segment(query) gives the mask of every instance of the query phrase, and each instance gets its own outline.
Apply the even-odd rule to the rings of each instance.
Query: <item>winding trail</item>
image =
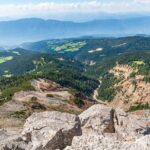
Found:
[[[99,87],[100,89],[101,83],[103,81],[99,80],[99,85],[94,91],[93,95],[93,99],[97,102],[101,104],[107,105],[107,103],[97,98],[99,94],[98,93]]]

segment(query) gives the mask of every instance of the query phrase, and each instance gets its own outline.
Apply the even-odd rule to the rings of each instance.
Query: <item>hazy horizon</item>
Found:
[[[84,36],[98,36],[102,37],[109,36],[121,36],[141,34],[145,34],[150,35],[150,0],[25,0],[27,1],[21,0],[0,0],[0,45],[14,45],[19,43],[30,42],[48,39],[64,38],[68,38]],[[37,18],[47,20],[53,20],[51,21],[43,21],[34,19],[33,18]],[[15,20],[19,20],[22,19],[27,19],[25,20],[10,22],[8,21]],[[123,20],[114,20],[116,19],[125,19]],[[100,20],[94,22],[93,20]],[[70,22],[63,22],[65,21],[72,21]],[[32,19],[28,20],[30,17]],[[57,20],[59,21],[52,21]]]
[[[150,1],[148,0],[75,0],[77,1],[71,0],[25,0],[27,1],[19,0],[0,0],[0,21],[9,20],[14,20],[24,18],[35,18],[50,19],[66,21],[78,21],[80,22],[93,20],[98,19],[123,18],[135,17],[140,16],[146,16],[150,15]]]
[[[114,14],[106,14],[102,16],[89,17],[88,19],[84,17],[81,19],[73,18],[75,19],[70,19],[64,18],[66,19],[56,18],[50,18],[38,17],[30,16],[32,17],[27,17],[13,18],[9,18],[5,17],[7,18],[3,17],[5,18],[1,17],[0,19],[1,23],[3,21],[13,21],[25,19],[35,19],[50,20],[64,21],[77,22],[88,22],[96,20],[108,20],[113,19],[111,20],[115,19],[113,20],[117,19],[115,20],[127,19],[146,17],[150,17],[150,13],[149,15],[139,14],[124,14],[120,15]]]

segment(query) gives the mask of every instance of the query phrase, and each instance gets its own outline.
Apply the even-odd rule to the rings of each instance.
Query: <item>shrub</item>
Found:
[[[52,94],[48,94],[45,96],[50,97],[54,97],[54,95]]]
[[[75,101],[74,102],[79,108],[83,106],[84,105],[84,101],[78,98],[73,100]]]
[[[143,110],[150,109],[150,104],[149,103],[141,104],[143,103],[139,103],[135,105],[130,107],[129,112],[137,111],[138,110]]]
[[[25,110],[20,110],[22,111],[16,111],[11,114],[11,116],[17,118],[21,119],[22,118],[26,118],[27,117],[26,114]]]
[[[34,95],[31,99],[32,103],[33,102],[37,101],[37,97],[34,97]]]

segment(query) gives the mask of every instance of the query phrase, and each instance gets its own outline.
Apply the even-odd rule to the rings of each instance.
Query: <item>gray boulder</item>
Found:
[[[146,150],[150,149],[148,139],[149,141],[150,137],[148,134],[149,126],[148,128],[147,124],[150,120],[149,118],[144,118],[136,116],[126,113],[123,111],[119,109],[114,110],[113,108],[102,105],[95,105],[90,108],[82,113],[79,117],[81,121],[82,136],[76,137],[73,138],[72,145],[67,147],[66,150]]]
[[[0,144],[0,149],[3,150],[59,150],[63,149],[68,150],[150,150],[150,132],[149,121],[150,123],[150,118],[139,117],[139,116],[129,114],[119,109],[114,110],[113,108],[103,105],[94,105],[87,110],[82,113],[78,116],[66,113],[56,112],[48,112],[34,113],[27,119],[25,124],[23,130],[20,135],[18,134],[8,134],[8,132],[0,131],[1,135],[0,136],[1,141]],[[6,138],[6,141],[1,139]]]

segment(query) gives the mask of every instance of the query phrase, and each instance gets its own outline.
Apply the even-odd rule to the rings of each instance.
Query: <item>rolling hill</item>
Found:
[[[50,54],[46,54],[31,52],[21,49],[13,49],[15,50],[1,52],[0,55],[0,82],[1,88],[0,103],[1,103],[5,102],[2,100],[10,100],[14,93],[18,91],[23,90],[32,89],[31,85],[29,83],[30,80],[34,79],[38,79],[40,78],[50,80],[60,84],[61,86],[66,87],[73,90],[74,91],[84,94],[86,96],[90,96],[98,85],[98,81],[96,79],[90,78],[85,75],[84,74],[84,65],[79,62],[68,59],[65,59],[61,57]]]
[[[150,38],[141,36],[132,36],[134,37],[112,38],[78,38],[74,39],[54,40],[46,40],[38,42],[32,43],[26,43],[21,45],[20,48],[12,50],[0,52],[0,76],[1,74],[0,82],[4,93],[4,97],[7,95],[8,97],[7,92],[12,94],[16,91],[23,89],[30,88],[28,81],[35,79],[42,78],[50,80],[60,84],[65,87],[70,88],[87,96],[93,99],[93,93],[97,93],[94,97],[95,100],[99,99],[104,102],[111,104],[118,99],[125,101],[129,95],[126,92],[126,97],[121,95],[119,91],[120,88],[127,89],[127,84],[135,86],[134,88],[128,88],[133,90],[137,86],[137,90],[130,92],[139,94],[138,90],[141,84],[135,84],[139,82],[139,77],[141,77],[140,80],[144,86],[145,90],[148,89],[147,84],[149,84],[150,78],[149,80],[150,67],[149,63],[150,53]],[[129,103],[129,105],[125,104],[124,103],[123,108],[127,105],[126,110],[133,109],[135,103]],[[138,103],[141,97],[139,97],[136,102],[139,104],[135,109],[143,108],[147,107],[148,108],[144,102],[144,106]],[[7,90],[11,89],[12,88],[16,89],[9,92]],[[115,103],[116,106],[121,104]],[[15,88],[17,84],[19,88]],[[5,84],[9,82],[9,85]],[[146,91],[143,93],[147,93]]]
[[[150,37],[134,36],[135,37],[117,38],[84,38],[76,39],[54,40],[50,40],[24,44],[19,48],[0,52],[0,128],[5,129],[0,131],[7,131],[13,133],[19,133],[23,126],[27,118],[33,114],[51,111],[75,114],[79,114],[92,105],[94,109],[91,111],[91,119],[93,120],[93,111],[99,121],[101,113],[107,114],[105,118],[106,121],[109,115],[111,120],[105,131],[110,131],[114,134],[114,128],[112,128],[113,120],[115,117],[118,129],[118,119],[115,112],[117,109],[119,118],[123,116],[129,117],[129,114],[137,114],[136,118],[143,116],[146,117],[146,121],[149,122],[148,117],[150,113],[150,64]],[[10,137],[11,134],[7,134],[5,132],[1,132],[1,137]],[[134,128],[135,122],[132,115],[131,115],[132,125]],[[124,128],[122,121],[120,121],[120,126]],[[97,107],[96,103],[104,104]],[[59,114],[57,121],[61,122]],[[127,124],[131,121],[127,120]],[[45,130],[45,126],[41,129]],[[144,129],[147,129],[146,124]],[[136,131],[134,130],[137,134],[138,127]],[[42,119],[42,126],[43,124],[43,117]],[[88,116],[84,114],[85,115],[86,119]],[[123,111],[117,108],[123,109]],[[98,114],[98,110],[101,110]],[[89,130],[89,125],[87,129]],[[24,48],[29,50],[22,49]]]
[[[126,52],[141,51],[143,51],[150,50],[150,39],[149,37],[141,36],[129,36],[131,37],[113,38],[85,38],[87,37],[81,38],[70,39],[56,40],[46,40],[37,42],[29,43],[25,43],[19,46],[22,48],[32,51],[37,52],[54,54],[66,56],[70,57],[79,61],[83,63],[83,62],[87,64],[93,64],[99,61],[103,58],[105,57],[119,55]]]

